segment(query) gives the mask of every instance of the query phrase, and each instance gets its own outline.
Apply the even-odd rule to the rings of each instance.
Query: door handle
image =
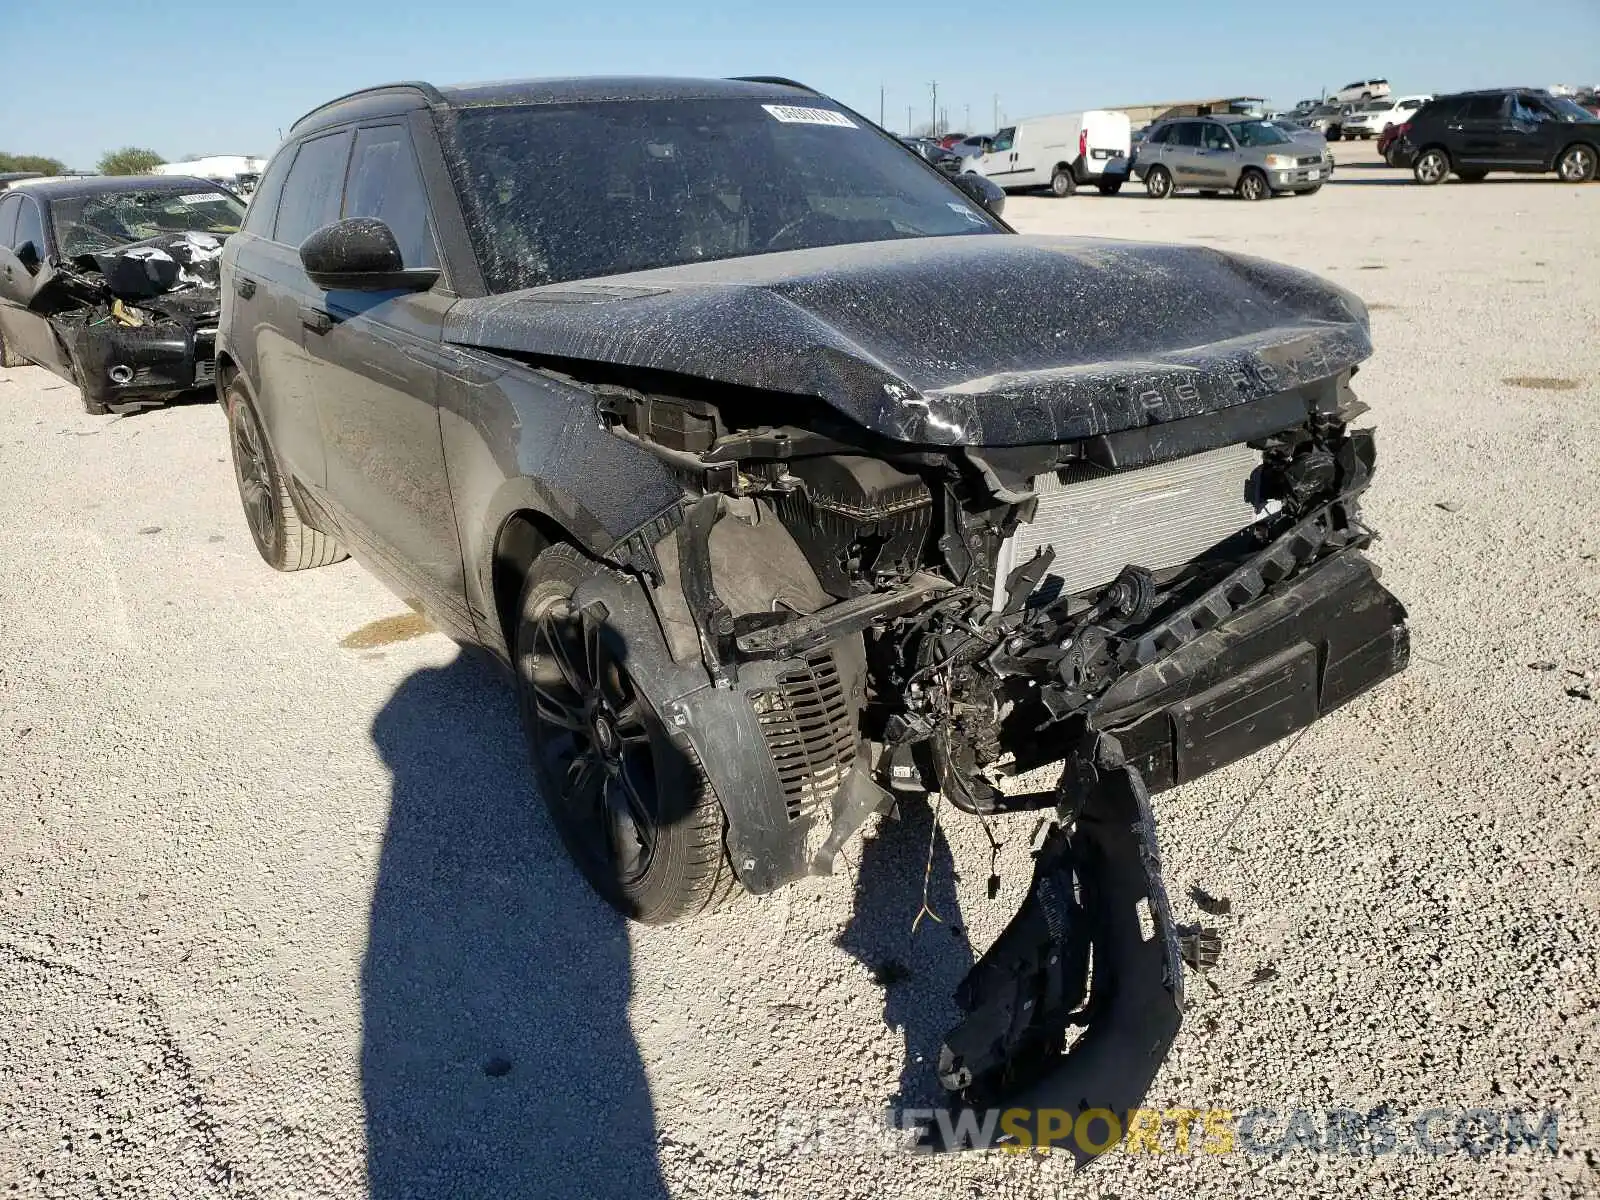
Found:
[[[299,315],[302,326],[313,333],[324,335],[332,329],[335,322],[332,316],[324,310],[307,305],[302,305],[299,309]]]
[[[255,295],[257,286],[254,280],[240,275],[235,281],[234,289],[239,298],[250,299]]]

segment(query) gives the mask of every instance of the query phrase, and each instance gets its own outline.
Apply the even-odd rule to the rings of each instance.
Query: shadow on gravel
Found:
[[[954,862],[942,829],[935,833],[932,807],[919,799],[900,802],[901,820],[883,822],[878,836],[863,841],[852,915],[836,943],[868,967],[885,990],[883,1022],[904,1035],[905,1055],[897,1094],[886,1102],[897,1109],[948,1105],[950,1097],[937,1079],[937,1063],[943,1036],[960,1018],[953,994],[974,960],[957,897]],[[941,920],[924,916],[911,933],[922,903],[925,876],[928,880],[928,906]],[[932,837],[932,871],[927,874]]]
[[[493,664],[465,652],[446,668],[421,670],[405,680],[374,721],[372,739],[393,776],[392,804],[372,902],[369,945],[362,975],[363,1024],[362,1079],[371,1195],[381,1200],[421,1197],[654,1197],[666,1195],[656,1161],[654,1113],[642,1063],[629,1027],[630,953],[625,923],[593,895],[569,862],[536,794],[509,678]]]

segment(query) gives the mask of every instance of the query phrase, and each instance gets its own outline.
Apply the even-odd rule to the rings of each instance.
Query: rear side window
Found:
[[[1485,120],[1499,117],[1504,107],[1504,97],[1499,95],[1473,97],[1463,107],[1458,114],[1458,120]]]
[[[394,233],[406,268],[431,267],[438,265],[426,196],[408,132],[400,124],[359,130],[356,136],[345,191],[343,216],[381,219]]]
[[[282,191],[284,179],[295,156],[294,147],[285,147],[272,159],[251,200],[242,229],[247,232],[264,237],[271,238]]]
[[[13,248],[15,244],[14,236],[21,199],[19,195],[0,197],[0,247]]]
[[[352,135],[346,131],[307,141],[301,145],[286,180],[276,219],[274,240],[297,246],[315,231],[339,219],[342,188]]]
[[[19,249],[23,244],[31,242],[40,258],[45,255],[46,245],[42,213],[37,202],[30,197],[23,196],[18,218],[18,222],[11,244]]]

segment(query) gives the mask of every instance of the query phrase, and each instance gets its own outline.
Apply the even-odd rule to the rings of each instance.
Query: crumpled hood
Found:
[[[1297,269],[1201,247],[1012,235],[972,235],[825,247],[665,268],[460,301],[449,312],[444,337],[453,343],[524,355],[653,369],[730,384],[819,398],[862,426],[899,441],[940,445],[1006,445],[1065,441],[1198,415],[1338,374],[1371,354],[1366,308],[1353,294]]]

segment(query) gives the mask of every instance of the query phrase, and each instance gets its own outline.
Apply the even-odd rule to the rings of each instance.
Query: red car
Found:
[[[1405,132],[1409,127],[1408,123],[1399,124],[1391,123],[1385,126],[1378,139],[1376,146],[1377,151],[1387,164],[1391,166],[1398,166],[1402,165],[1395,156],[1391,154],[1391,149],[1398,151],[1399,145]]]

